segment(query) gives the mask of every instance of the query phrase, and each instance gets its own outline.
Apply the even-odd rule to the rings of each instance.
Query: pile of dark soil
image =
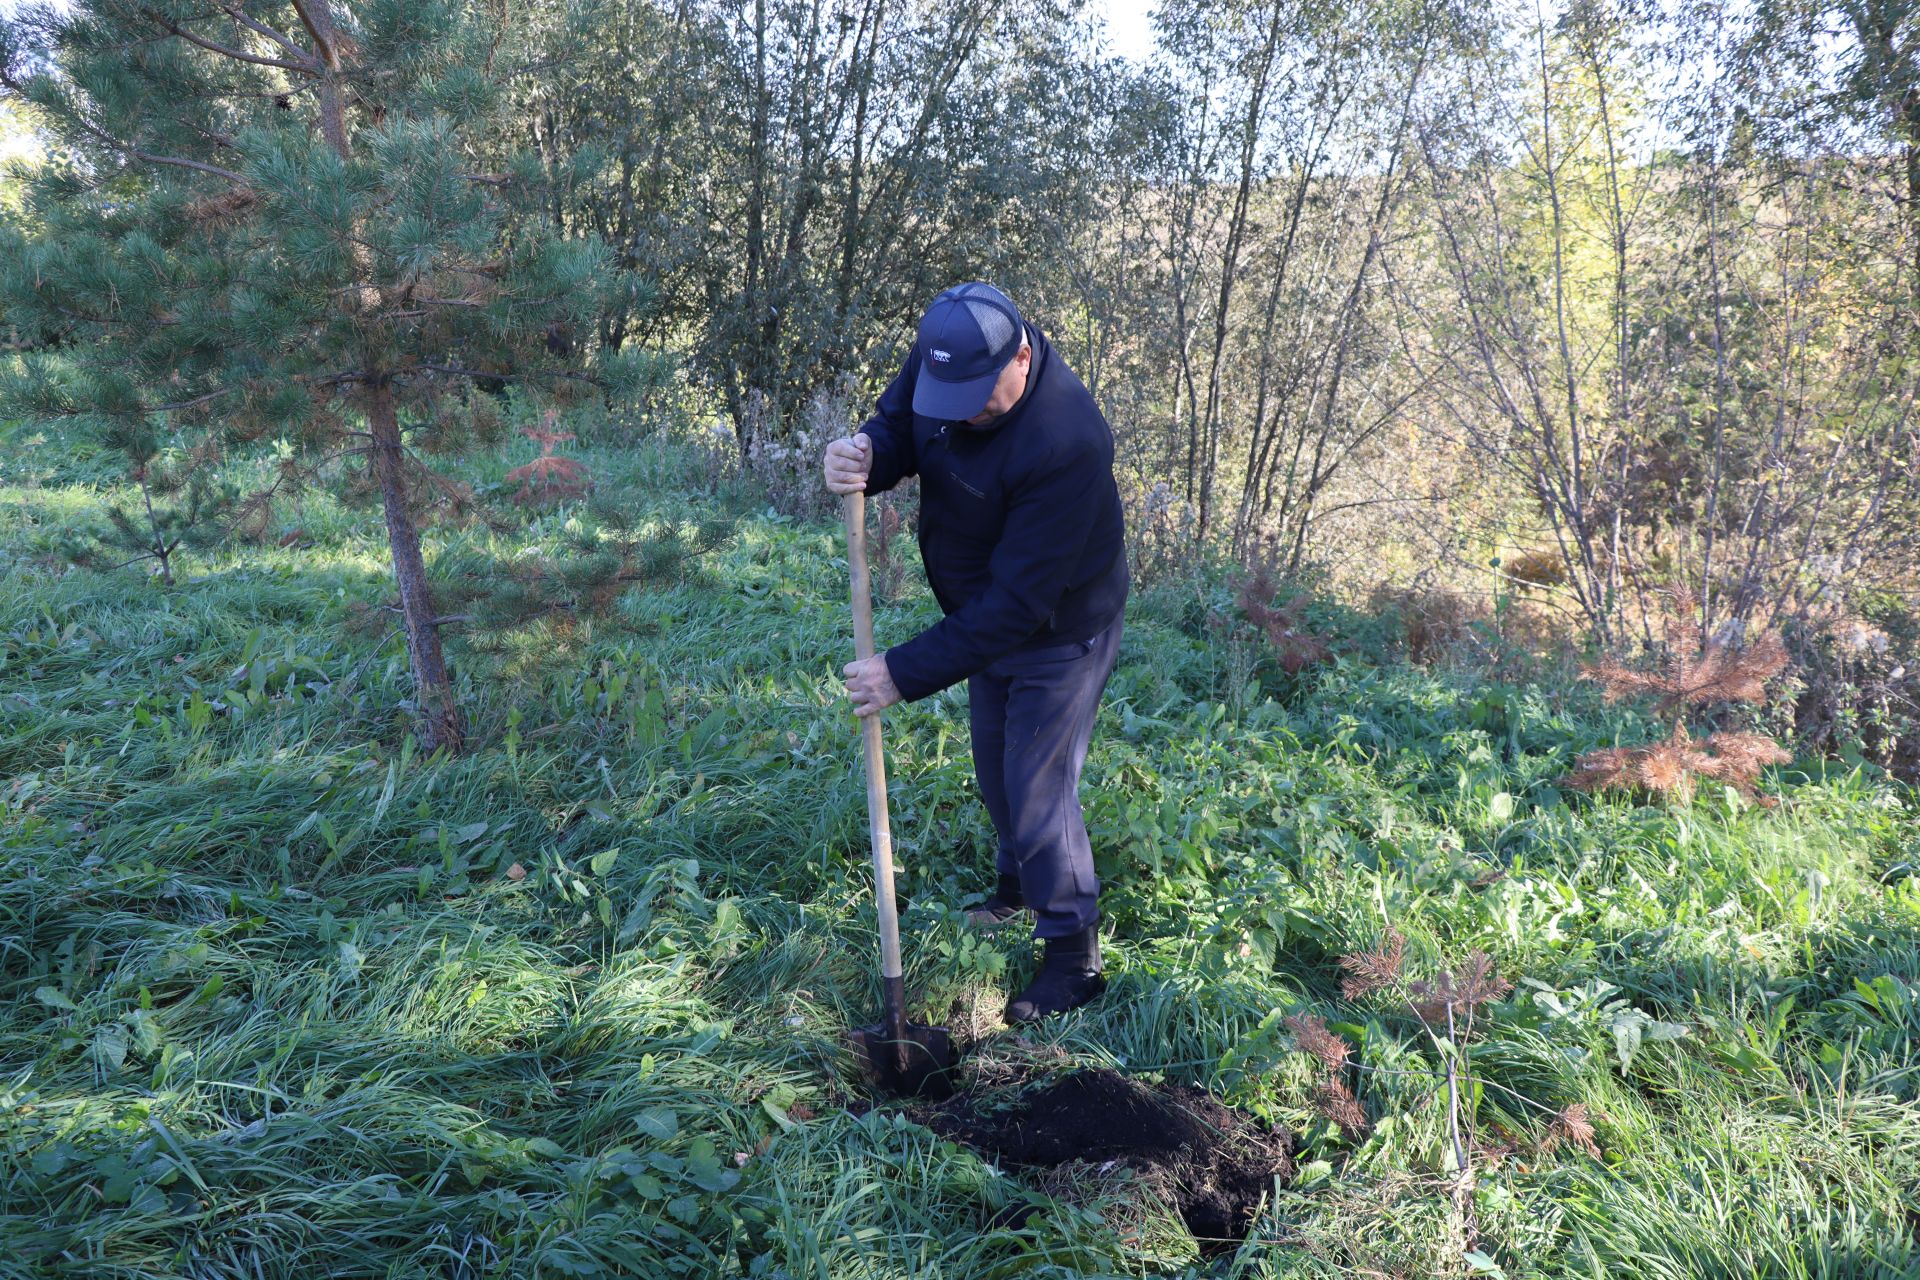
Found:
[[[1272,1130],[1227,1107],[1202,1090],[1178,1085],[1154,1088],[1115,1072],[1096,1068],[1067,1075],[1023,1096],[1014,1110],[977,1110],[966,1095],[929,1110],[923,1118],[929,1128],[1012,1167],[1051,1169],[1071,1165],[1103,1173],[1115,1168],[1130,1170],[1144,1186],[1169,1190],[1186,1225],[1203,1249],[1229,1247],[1243,1238],[1263,1197],[1270,1194],[1274,1177],[1292,1177],[1292,1135]]]

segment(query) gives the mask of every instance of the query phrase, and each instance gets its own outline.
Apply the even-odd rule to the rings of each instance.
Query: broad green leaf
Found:
[[[649,1108],[636,1117],[635,1126],[641,1133],[662,1141],[669,1140],[679,1132],[678,1116],[672,1108],[657,1106]]]
[[[92,1044],[92,1051],[96,1061],[107,1070],[118,1071],[124,1067],[128,1048],[128,1039],[124,1028],[116,1024],[107,1024],[96,1029]]]

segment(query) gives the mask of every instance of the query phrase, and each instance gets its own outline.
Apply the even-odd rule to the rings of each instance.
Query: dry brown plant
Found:
[[[1296,1047],[1316,1059],[1323,1069],[1322,1078],[1312,1087],[1311,1100],[1316,1111],[1339,1128],[1349,1140],[1365,1135],[1370,1126],[1364,1110],[1342,1077],[1353,1048],[1346,1040],[1329,1030],[1318,1015],[1296,1014],[1284,1018],[1284,1025],[1294,1035]]]
[[[1237,593],[1237,602],[1244,617],[1262,632],[1272,649],[1277,662],[1289,675],[1296,674],[1307,666],[1328,660],[1333,652],[1325,639],[1305,629],[1302,616],[1310,598],[1305,592],[1277,607],[1271,603],[1279,588],[1270,569],[1263,565],[1256,568],[1242,583]]]
[[[1344,1039],[1328,1029],[1320,1017],[1310,1014],[1288,1015],[1283,1024],[1293,1033],[1297,1047],[1320,1061],[1328,1073],[1335,1073],[1343,1070],[1353,1048]]]
[[[1341,985],[1343,997],[1351,1001],[1399,982],[1405,959],[1405,938],[1396,931],[1390,929],[1376,950],[1343,955],[1338,958],[1338,965],[1348,972]]]
[[[1617,788],[1690,800],[1698,778],[1718,780],[1764,808],[1778,802],[1757,789],[1758,774],[1767,766],[1789,762],[1792,754],[1768,735],[1751,732],[1718,732],[1696,738],[1685,725],[1689,709],[1722,702],[1760,703],[1765,697],[1765,682],[1781,673],[1788,661],[1780,636],[1768,631],[1746,646],[1737,646],[1729,633],[1703,638],[1693,601],[1682,587],[1670,590],[1672,614],[1664,630],[1668,654],[1661,670],[1637,670],[1609,657],[1585,669],[1584,677],[1600,683],[1608,703],[1638,696],[1652,696],[1659,711],[1672,718],[1667,738],[1659,742],[1640,746],[1600,748],[1580,756],[1559,783],[1588,793]]]
[[[1587,1105],[1583,1103],[1571,1103],[1556,1114],[1550,1122],[1547,1133],[1540,1145],[1542,1152],[1550,1152],[1562,1145],[1578,1146],[1597,1161],[1603,1157],[1596,1140],[1596,1131],[1591,1121]]]
[[[1470,1025],[1470,1013],[1480,1005],[1504,998],[1513,988],[1513,984],[1494,972],[1491,959],[1484,952],[1473,951],[1456,970],[1441,969],[1432,980],[1417,979],[1408,983],[1409,1005],[1422,1020],[1431,1024],[1448,1026],[1450,1030]]]
[[[226,229],[246,221],[260,204],[261,196],[255,188],[244,186],[236,186],[223,191],[198,198],[188,203],[185,209],[186,217],[202,229],[210,232]]]
[[[1312,1097],[1315,1108],[1320,1114],[1340,1128],[1349,1141],[1366,1135],[1370,1126],[1364,1110],[1357,1098],[1343,1081],[1330,1077],[1316,1085]]]
[[[1656,695],[1656,708],[1670,715],[1689,707],[1721,702],[1760,702],[1764,697],[1764,682],[1780,674],[1788,663],[1784,643],[1776,633],[1766,632],[1745,647],[1736,646],[1729,631],[1703,639],[1694,601],[1683,587],[1675,586],[1668,591],[1672,613],[1664,629],[1668,656],[1663,670],[1645,671],[1629,668],[1614,659],[1605,659],[1586,670],[1586,677],[1601,684],[1608,703],[1640,695]]]
[[[869,544],[869,556],[873,593],[879,599],[885,601],[893,598],[900,584],[901,567],[894,554],[896,539],[903,530],[904,522],[895,500],[890,495],[882,494],[872,500],[872,505],[877,509],[874,532]]]
[[[1392,612],[1399,620],[1409,661],[1422,665],[1429,665],[1471,635],[1474,623],[1484,618],[1485,610],[1460,594],[1444,587],[1418,586],[1400,587],[1380,584],[1369,595],[1368,608],[1376,614]]]
[[[545,505],[580,497],[592,486],[587,468],[576,459],[554,455],[554,445],[574,440],[575,434],[555,429],[556,413],[548,409],[539,428],[522,428],[520,434],[540,444],[543,453],[531,462],[507,472],[505,479],[522,486],[512,500],[519,505]]]
[[[1549,549],[1534,549],[1523,553],[1502,564],[1501,568],[1507,577],[1526,586],[1552,587],[1567,584],[1568,576],[1565,561],[1557,551]]]
[[[1475,1135],[1472,1144],[1472,1153],[1487,1166],[1494,1166],[1511,1157],[1518,1149],[1518,1144],[1508,1130],[1496,1123],[1489,1123],[1486,1130]]]

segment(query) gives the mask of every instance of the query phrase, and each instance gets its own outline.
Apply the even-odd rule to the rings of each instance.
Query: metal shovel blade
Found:
[[[884,1022],[854,1029],[848,1036],[869,1072],[885,1090],[896,1095],[943,1100],[955,1091],[952,1075],[955,1059],[951,1035],[946,1027],[907,1024],[903,1037],[897,1037]]]

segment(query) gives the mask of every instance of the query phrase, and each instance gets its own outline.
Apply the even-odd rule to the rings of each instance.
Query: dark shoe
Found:
[[[1064,938],[1045,940],[1045,954],[1040,972],[1029,986],[1007,1006],[1004,1017],[1008,1024],[1036,1021],[1084,1005],[1105,991],[1096,925]]]
[[[985,930],[997,929],[1020,916],[1026,909],[1018,877],[1002,873],[998,877],[998,883],[995,891],[984,904],[967,912],[967,922],[972,927]]]

